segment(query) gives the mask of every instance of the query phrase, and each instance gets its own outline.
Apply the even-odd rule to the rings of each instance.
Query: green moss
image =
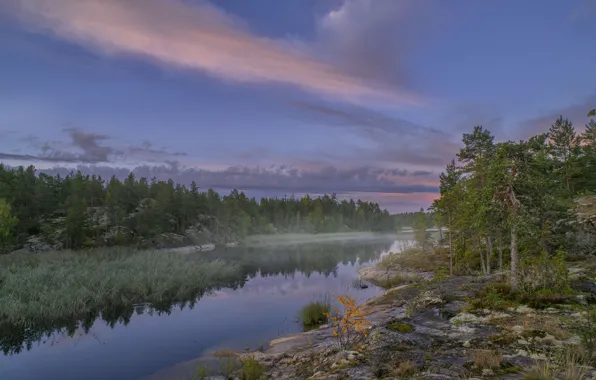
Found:
[[[397,323],[396,322],[389,324],[387,327],[389,330],[396,331],[403,333],[409,333],[414,331],[414,327],[412,325],[405,323]]]

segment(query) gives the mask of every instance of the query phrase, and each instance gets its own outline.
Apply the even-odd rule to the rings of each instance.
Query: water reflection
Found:
[[[303,328],[296,322],[296,312],[310,300],[326,294],[358,294],[362,299],[379,293],[379,289],[373,287],[363,289],[355,284],[358,267],[374,261],[390,249],[393,242],[385,239],[380,241],[314,244],[278,248],[248,249],[235,248],[193,255],[190,259],[222,260],[237,263],[241,269],[236,277],[226,284],[216,286],[206,294],[198,294],[182,303],[172,304],[107,307],[99,313],[89,315],[81,321],[57,321],[54,325],[36,326],[29,329],[12,329],[8,326],[0,327],[0,343],[3,351],[11,356],[0,357],[0,378],[23,379],[35,378],[56,379],[82,378],[93,379],[132,379],[148,375],[173,364],[197,357],[207,350],[222,348],[242,349],[246,347],[254,348],[277,336],[299,331]],[[107,367],[100,363],[111,363]]]

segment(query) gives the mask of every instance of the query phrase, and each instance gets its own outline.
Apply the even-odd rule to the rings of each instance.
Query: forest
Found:
[[[338,200],[335,194],[314,198],[307,195],[301,198],[292,197],[255,199],[235,190],[224,196],[213,190],[201,191],[197,183],[192,182],[189,187],[169,181],[134,177],[132,173],[124,180],[113,177],[107,181],[100,177],[76,172],[64,177],[48,175],[37,171],[33,166],[10,168],[0,165],[0,252],[9,252],[20,249],[31,251],[92,248],[107,246],[134,246],[140,248],[168,247],[210,243],[219,244],[241,240],[248,235],[292,232],[315,233],[361,231],[395,231],[396,219],[376,203],[350,200]]]
[[[434,222],[439,227],[447,227],[449,233],[445,235],[446,244],[450,246],[450,271],[455,274],[479,271],[486,274],[508,267],[510,272],[510,284],[513,289],[526,290],[543,288],[561,290],[566,284],[567,269],[564,261],[592,254],[596,251],[596,139],[596,120],[590,120],[583,131],[578,132],[567,118],[559,117],[546,133],[540,134],[523,141],[496,142],[490,131],[476,125],[471,133],[463,134],[463,147],[440,176],[440,197],[431,206]],[[427,239],[423,231],[419,239]]]

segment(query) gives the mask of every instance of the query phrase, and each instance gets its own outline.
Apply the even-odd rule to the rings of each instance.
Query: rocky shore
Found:
[[[554,306],[535,308],[521,304],[496,309],[482,308],[482,297],[486,297],[487,289],[498,288],[503,283],[500,275],[453,277],[438,281],[430,279],[431,274],[420,277],[417,271],[419,282],[395,287],[385,293],[366,302],[365,307],[372,325],[366,338],[353,350],[340,350],[329,326],[303,333],[282,337],[271,341],[268,348],[262,351],[240,355],[241,359],[254,358],[264,365],[267,379],[513,379],[596,379],[596,368],[580,363],[576,354],[582,350],[582,340],[576,331],[587,322],[586,295],[578,295],[561,299]],[[386,268],[364,269],[362,277],[371,280],[387,274]],[[533,377],[532,373],[541,370],[552,372],[552,377]],[[564,371],[576,371],[580,377],[567,376]],[[405,276],[401,269],[397,275]]]

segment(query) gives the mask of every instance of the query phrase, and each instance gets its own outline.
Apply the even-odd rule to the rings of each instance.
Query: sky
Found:
[[[500,140],[518,140],[546,131],[559,114],[570,119],[580,131],[588,121],[587,112],[596,106],[596,4],[593,0],[495,1],[457,0],[71,0],[0,0],[0,161],[11,166],[32,164],[41,170],[64,172],[76,169],[109,177],[134,171],[137,176],[168,178],[185,183],[195,180],[201,188],[239,189],[254,197],[335,193],[340,197],[374,201],[393,212],[419,210],[438,196],[438,175],[461,147],[461,135],[482,124]]]

